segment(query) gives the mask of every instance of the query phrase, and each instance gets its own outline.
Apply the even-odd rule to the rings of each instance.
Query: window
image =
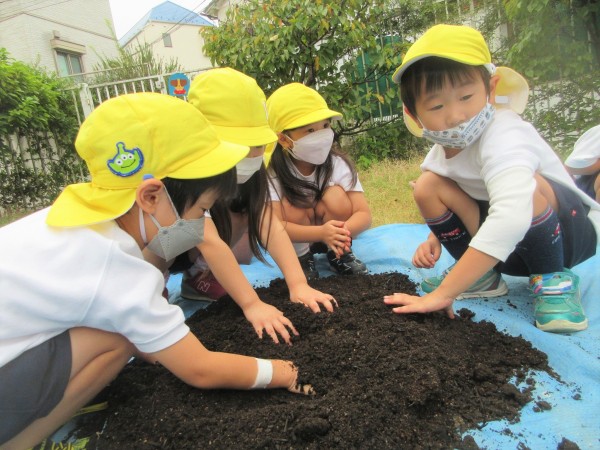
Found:
[[[163,38],[163,42],[165,47],[172,47],[172,42],[170,34],[167,33],[163,33],[162,38]]]
[[[63,77],[75,74],[83,73],[83,67],[80,54],[69,53],[61,51],[57,51],[57,60],[58,70],[59,76]]]

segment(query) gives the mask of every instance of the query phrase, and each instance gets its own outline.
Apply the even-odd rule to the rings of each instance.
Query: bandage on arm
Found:
[[[256,358],[258,366],[258,370],[254,384],[249,389],[263,389],[267,387],[271,383],[273,376],[273,366],[271,361],[263,359]]]

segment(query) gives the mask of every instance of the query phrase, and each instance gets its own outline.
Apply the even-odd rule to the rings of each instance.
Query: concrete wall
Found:
[[[113,39],[114,33],[111,11],[108,0],[72,0],[65,2],[56,2],[47,6],[47,2],[36,3],[29,0],[7,0],[0,3],[0,47],[5,47],[14,59],[28,63],[38,64],[52,71],[57,71],[56,58],[56,50],[80,53],[84,71],[92,71],[94,66],[99,60],[98,54],[113,57],[117,56],[117,42]],[[55,37],[56,30],[59,37]]]
[[[185,25],[161,22],[149,22],[139,34],[126,45],[126,48],[130,48],[134,49],[139,45],[146,43],[150,43],[154,54],[157,58],[161,58],[166,62],[175,57],[182,66],[184,71],[190,71],[212,67],[210,60],[203,52],[204,41],[200,33],[201,27],[196,25]],[[171,38],[172,47],[166,47],[163,40],[163,33],[168,33]]]

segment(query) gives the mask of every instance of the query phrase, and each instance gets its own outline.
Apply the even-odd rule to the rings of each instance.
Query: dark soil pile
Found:
[[[472,438],[461,439],[460,432],[497,419],[517,420],[520,409],[531,399],[532,382],[529,369],[549,371],[546,355],[533,348],[529,342],[500,333],[491,322],[471,322],[473,314],[467,310],[460,310],[460,318],[451,321],[441,314],[400,316],[393,314],[381,299],[384,295],[395,292],[414,293],[415,285],[403,274],[389,273],[375,275],[324,278],[312,283],[317,289],[334,294],[341,306],[333,313],[312,314],[305,306],[289,303],[287,288],[282,280],[274,280],[268,288],[257,289],[261,298],[283,310],[300,332],[291,346],[276,345],[267,337],[260,341],[237,307],[228,297],[195,314],[187,323],[209,349],[269,358],[291,359],[299,366],[302,381],[311,383],[318,394],[312,397],[291,394],[284,390],[259,391],[202,391],[188,387],[162,368],[141,363],[131,363],[109,388],[109,409],[90,426],[102,429],[101,418],[106,424],[97,448],[174,449],[234,448],[239,449],[288,449],[369,448],[373,449],[424,448],[477,448]],[[528,387],[520,391],[508,381],[514,377]]]

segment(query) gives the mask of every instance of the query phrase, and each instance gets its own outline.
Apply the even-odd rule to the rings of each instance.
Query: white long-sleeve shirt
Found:
[[[498,109],[492,121],[479,139],[451,158],[446,158],[443,148],[436,143],[430,150],[421,166],[422,171],[427,170],[451,179],[473,199],[491,202],[489,214],[469,245],[504,262],[530,227],[533,210],[533,193],[536,187],[534,177],[537,172],[544,177],[562,184],[576,193],[590,208],[589,217],[595,226],[596,232],[600,237],[600,205],[579,190],[567,172],[558,156],[537,132],[533,126],[511,110],[505,109]]]

